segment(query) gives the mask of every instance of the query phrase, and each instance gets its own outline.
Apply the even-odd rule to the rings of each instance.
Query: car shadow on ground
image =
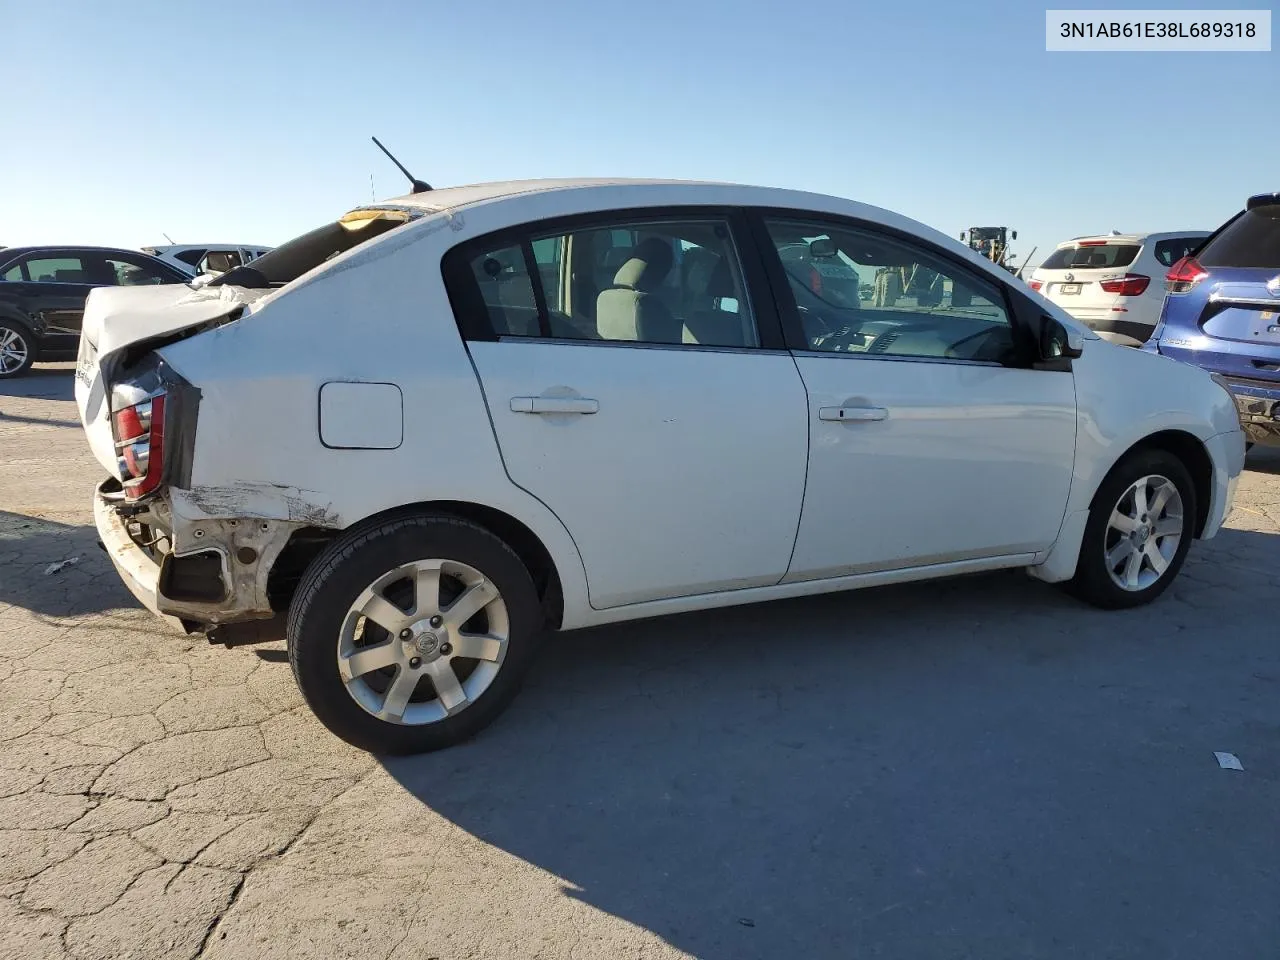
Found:
[[[1263,956],[1280,932],[1274,907],[1280,886],[1273,854],[1249,834],[1268,835],[1280,792],[1280,666],[1272,610],[1240,599],[1280,587],[1280,536],[1227,529],[1215,542],[1198,545],[1182,576],[1158,603],[1141,610],[1108,613],[1083,607],[1052,587],[1009,573],[772,603],[570,633],[550,640],[510,712],[473,742],[438,754],[384,761],[391,774],[426,805],[477,838],[556,876],[567,895],[649,930],[681,950],[703,958],[898,956]],[[1214,763],[1213,750],[1233,750],[1246,759],[1249,778],[1232,780]],[[1216,932],[1229,927],[1233,944],[1226,951]]]
[[[9,379],[0,379],[0,397],[15,397],[69,401],[74,401],[74,366],[69,364],[57,364],[46,366],[33,367],[26,375]]]
[[[74,617],[114,609],[140,606],[121,582],[108,557],[98,545],[98,533],[92,525],[74,525],[0,510],[0,602],[52,617]]]
[[[1280,447],[1264,447],[1256,446],[1247,454],[1245,466],[1247,470],[1274,475],[1280,475]]]

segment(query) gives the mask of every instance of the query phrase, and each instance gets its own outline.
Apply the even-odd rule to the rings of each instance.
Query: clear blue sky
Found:
[[[379,198],[404,193],[405,182],[368,140],[376,133],[421,177],[437,185],[538,176],[625,175],[724,179],[817,190],[888,206],[953,234],[970,225],[1006,224],[1019,230],[1021,254],[1088,231],[1214,228],[1255,192],[1280,190],[1280,54],[1072,54],[1044,52],[1044,3],[905,0],[875,4],[650,0],[642,3],[391,0],[356,3],[246,2],[196,7],[177,2],[112,4],[0,0],[0,75],[8,96],[0,142],[0,243],[77,242],[136,246],[164,240],[279,243],[370,198],[370,174]]]

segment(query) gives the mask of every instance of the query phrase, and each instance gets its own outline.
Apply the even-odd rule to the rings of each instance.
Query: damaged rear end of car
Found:
[[[276,565],[287,545],[305,549],[309,530],[323,543],[323,531],[340,525],[336,515],[281,484],[246,482],[231,489],[201,487],[195,471],[204,390],[169,354],[172,346],[212,335],[261,309],[294,281],[344,252],[413,218],[401,209],[358,210],[215,280],[141,288],[96,289],[87,301],[75,376],[76,402],[91,450],[108,475],[94,491],[94,513],[100,541],[127,587],[152,613],[177,619],[190,632],[273,618],[279,611],[279,579],[301,575],[287,564]],[[223,454],[236,445],[219,436],[206,448]]]

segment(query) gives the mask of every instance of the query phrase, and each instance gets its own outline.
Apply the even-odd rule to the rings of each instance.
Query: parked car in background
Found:
[[[1225,379],[1234,395],[1248,441],[1280,446],[1280,193],[1251,196],[1244,209],[1218,229],[1193,256],[1183,257],[1169,269],[1166,280],[1167,294],[1159,322],[1145,349],[1199,366]]]
[[[140,252],[115,248],[51,246],[13,247],[0,249],[0,379],[24,374],[34,362],[75,359],[85,301],[92,289],[102,286],[133,286],[183,283],[191,278],[178,268]]]
[[[162,259],[192,275],[219,274],[248,263],[267,252],[273,248],[257,245],[227,244],[183,244],[161,246],[143,247],[141,251]]]
[[[1077,238],[1059,245],[1030,275],[1029,285],[1105,338],[1128,346],[1139,346],[1149,338],[1160,314],[1165,291],[1162,279],[1174,262],[1194,251],[1209,235],[1209,231],[1187,231],[1167,233],[1121,234]]]
[[[93,497],[97,530],[122,579],[146,606],[196,629],[287,613],[291,669],[313,711],[337,735],[375,753],[417,752],[454,744],[486,726],[515,694],[542,631],[1016,566],[1106,609],[1151,602],[1175,579],[1193,539],[1213,537],[1228,514],[1245,451],[1232,396],[1200,369],[1108,344],[998,266],[935,230],[877,207],[813,194],[733,185],[658,181],[534,181],[432,190],[359,209],[199,288],[99,289],[88,300],[75,392],[89,444],[107,476]],[[888,270],[914,280],[884,305],[857,297],[855,274]]]

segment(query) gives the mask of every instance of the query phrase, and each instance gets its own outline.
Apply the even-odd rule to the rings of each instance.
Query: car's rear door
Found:
[[[591,602],[595,608],[775,584],[783,579],[793,547],[803,498],[808,440],[805,389],[782,337],[759,263],[738,241],[737,215],[727,210],[682,209],[604,214],[555,223],[543,222],[468,243],[445,258],[450,293],[487,401],[495,433],[509,478],[553,509],[575,540],[584,563]]]
[[[876,227],[802,212],[761,212],[758,239],[771,252],[803,241],[828,254],[833,245],[877,290],[857,311],[820,295],[801,303],[779,260],[770,263],[787,333],[809,396],[810,457],[804,506],[788,580],[807,580],[980,559],[1027,558],[1054,543],[1064,514],[1073,471],[1076,419],[1073,375],[1069,369],[1032,369],[1026,334],[1033,302],[982,272],[914,239]]]
[[[17,271],[25,307],[41,341],[43,351],[73,349],[82,323],[85,300],[94,286],[93,265],[89,257],[79,252],[58,250],[31,254],[10,268]]]

